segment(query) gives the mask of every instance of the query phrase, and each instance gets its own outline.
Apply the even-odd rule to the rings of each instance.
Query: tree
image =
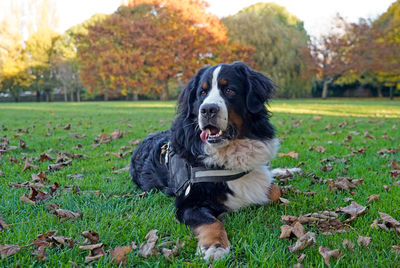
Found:
[[[309,38],[303,26],[303,22],[288,12],[282,7],[275,4],[259,3],[241,10],[237,14],[221,19],[228,29],[228,35],[231,40],[237,41],[255,48],[254,59],[260,71],[270,76],[275,83],[279,86],[278,90],[278,94],[283,97],[295,97],[306,96],[310,93],[311,89],[310,85],[313,72],[306,63],[307,59],[311,57],[308,47]]]
[[[122,6],[113,14],[102,22],[90,27],[88,35],[82,38],[78,50],[81,66],[81,75],[83,83],[89,87],[91,91],[103,94],[105,98],[122,95],[138,95],[159,96],[163,100],[169,99],[169,90],[168,85],[171,80],[186,80],[205,64],[212,64],[217,61],[233,59],[241,60],[232,55],[234,52],[245,56],[252,51],[247,47],[241,47],[237,44],[233,45],[228,44],[225,29],[216,17],[207,13],[205,9],[205,2],[201,1],[186,0],[182,1],[178,0],[165,1],[159,0],[138,0],[130,2],[127,6]],[[223,48],[232,53],[222,55]]]

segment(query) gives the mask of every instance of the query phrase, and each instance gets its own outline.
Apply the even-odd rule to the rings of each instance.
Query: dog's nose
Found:
[[[207,119],[211,119],[211,118],[215,117],[219,110],[219,109],[218,105],[214,104],[203,104],[200,109],[200,112],[202,117]]]

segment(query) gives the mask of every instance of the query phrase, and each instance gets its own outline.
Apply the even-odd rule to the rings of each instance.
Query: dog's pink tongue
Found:
[[[204,142],[206,142],[207,139],[209,134],[208,135],[208,131],[204,130],[203,130],[200,135],[201,140]]]

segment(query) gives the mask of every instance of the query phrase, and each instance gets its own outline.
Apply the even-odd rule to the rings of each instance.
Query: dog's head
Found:
[[[238,62],[230,65],[226,64],[203,68],[193,78],[186,87],[180,96],[179,101],[179,112],[196,125],[191,127],[198,129],[196,134],[203,142],[216,147],[220,147],[230,143],[229,141],[240,138],[245,138],[265,140],[273,138],[274,134],[273,128],[268,120],[268,112],[264,105],[272,95],[274,91],[274,85],[272,81],[262,74],[251,69],[243,63]]]

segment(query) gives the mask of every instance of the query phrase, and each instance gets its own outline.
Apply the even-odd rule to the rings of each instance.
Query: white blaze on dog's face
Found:
[[[200,128],[202,131],[202,139],[210,144],[219,146],[225,144],[220,141],[221,137],[228,127],[228,109],[224,99],[220,94],[220,90],[218,86],[218,78],[220,71],[222,67],[218,66],[213,72],[212,77],[211,89],[207,92],[202,93],[207,94],[204,100],[200,106],[199,111],[198,120]]]

